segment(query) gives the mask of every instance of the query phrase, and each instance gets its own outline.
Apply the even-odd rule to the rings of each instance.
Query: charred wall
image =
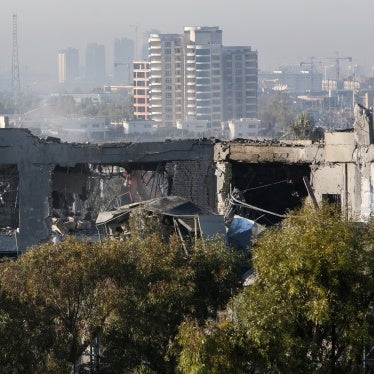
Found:
[[[52,182],[51,186],[52,192],[52,208],[67,214],[77,197],[83,202],[87,197],[87,185],[90,172],[89,166],[86,164],[78,164],[73,167],[65,167],[58,165],[55,166],[52,175]]]
[[[212,212],[216,212],[216,185],[215,170],[213,161],[176,161],[168,164],[168,169],[171,176],[171,194],[183,197],[197,204],[201,208],[204,213]]]
[[[226,200],[230,195],[231,187],[237,188],[241,193],[245,203],[280,215],[300,205],[307,194],[303,181],[303,176],[308,176],[318,202],[325,194],[341,196],[342,205],[358,217],[370,217],[374,209],[374,148],[371,144],[359,144],[353,133],[325,134],[324,143],[288,144],[273,142],[223,142],[207,139],[141,143],[72,144],[51,142],[37,138],[28,131],[20,129],[1,129],[0,144],[0,158],[5,174],[15,169],[14,187],[17,192],[18,214],[8,215],[7,222],[14,221],[19,230],[17,241],[21,252],[28,247],[50,239],[52,210],[63,207],[62,197],[68,189],[72,195],[83,195],[86,165],[116,165],[125,169],[128,173],[123,182],[135,180],[134,170],[157,170],[160,165],[165,165],[165,177],[170,184],[169,192],[186,198],[197,204],[206,212],[223,213]],[[249,218],[260,219],[263,224],[275,223],[280,217],[246,208],[245,213]],[[11,205],[16,202],[9,195]],[[139,181],[144,180],[142,172]],[[156,179],[150,179],[152,184]]]
[[[18,227],[18,208],[19,210],[18,201],[18,195],[19,177],[17,165],[0,165],[0,227],[7,227],[14,228]]]
[[[282,215],[288,211],[299,207],[307,196],[307,191],[303,179],[304,176],[310,177],[311,170],[309,164],[264,163],[249,163],[232,161],[232,187],[239,190],[246,203],[260,208],[266,210]],[[274,215],[267,214],[263,212],[245,208],[240,208],[245,210],[241,213],[251,219],[256,220],[267,225],[277,223],[281,218]]]

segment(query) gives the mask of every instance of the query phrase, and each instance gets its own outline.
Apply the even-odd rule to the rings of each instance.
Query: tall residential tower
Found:
[[[184,74],[183,41],[183,36],[178,34],[156,34],[150,36],[149,41],[150,84],[150,108],[153,120],[166,127],[176,126],[176,121],[184,119]]]
[[[72,82],[79,77],[79,53],[77,49],[69,47],[69,48],[59,51],[58,56],[58,82],[61,84],[68,84]]]
[[[223,104],[223,119],[226,121],[234,119],[247,118],[257,118],[258,114],[257,105],[258,73],[258,64],[257,51],[252,51],[250,46],[225,46],[223,49],[223,95],[224,99]]]
[[[150,85],[150,110],[152,119],[162,126],[176,126],[177,121],[184,121],[198,123],[206,123],[211,135],[220,136],[223,122],[234,119],[247,118],[257,118],[257,86],[258,74],[257,51],[252,51],[250,46],[239,46],[227,47],[222,45],[222,31],[217,26],[209,27],[194,27],[184,27],[184,34],[152,34],[149,39]]]
[[[186,73],[185,88],[186,94],[185,99],[186,117],[193,117],[198,120],[207,120],[213,129],[220,129],[223,117],[222,96],[222,31],[217,27],[184,27],[185,56],[185,75]]]

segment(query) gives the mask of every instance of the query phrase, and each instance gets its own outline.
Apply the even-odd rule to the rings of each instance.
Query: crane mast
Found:
[[[12,91],[14,103],[14,115],[19,111],[18,105],[19,107],[20,87],[20,77],[19,70],[18,51],[17,28],[17,15],[13,14],[12,18],[13,24],[12,23],[13,29],[13,34],[12,63]]]

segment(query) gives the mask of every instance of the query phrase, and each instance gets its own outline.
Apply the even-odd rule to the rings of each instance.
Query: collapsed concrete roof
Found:
[[[197,214],[201,213],[201,209],[198,206],[184,198],[179,196],[168,196],[151,200],[144,203],[144,209],[150,211],[166,215],[175,216],[188,216]]]
[[[140,207],[142,210],[155,213],[176,217],[194,216],[195,215],[201,213],[201,209],[197,205],[182,197],[178,196],[167,196],[153,199],[141,202],[138,202],[122,206],[115,210],[100,212],[96,220],[96,225],[100,225],[122,221],[127,218],[131,211],[135,208]]]

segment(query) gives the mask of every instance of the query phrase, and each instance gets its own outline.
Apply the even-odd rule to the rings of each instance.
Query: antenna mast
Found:
[[[17,15],[14,13],[12,17],[13,21],[13,37],[12,60],[12,91],[14,103],[14,115],[19,111],[18,105],[19,107],[20,85],[19,65],[18,56],[18,52],[17,29]]]

